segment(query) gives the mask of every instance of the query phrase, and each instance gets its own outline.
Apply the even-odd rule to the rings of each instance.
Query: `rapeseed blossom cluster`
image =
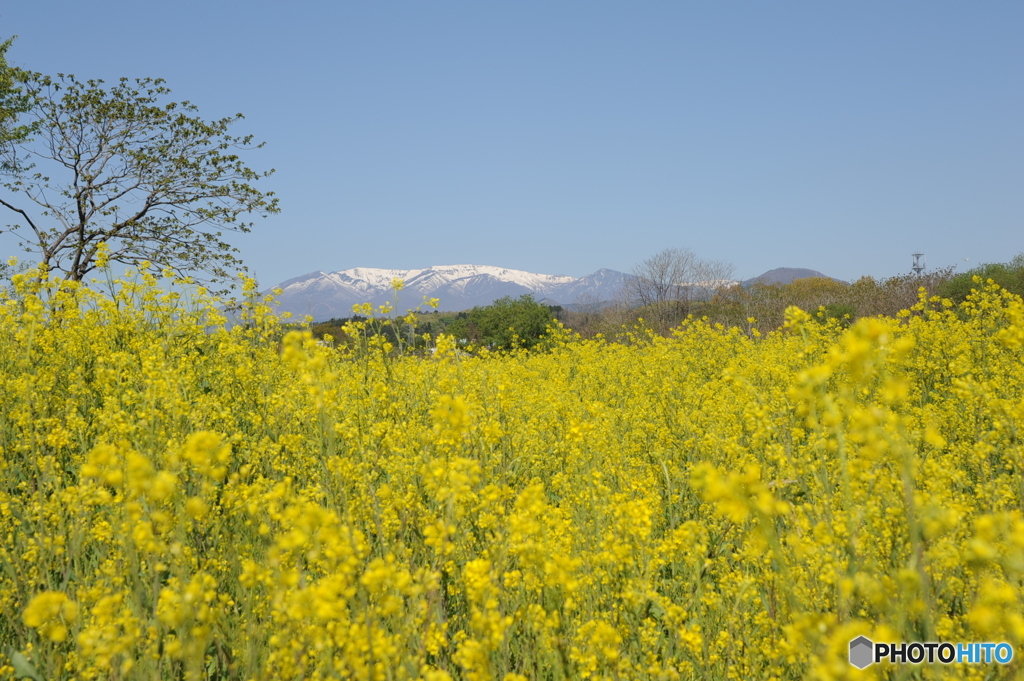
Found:
[[[628,343],[581,339],[555,328],[540,351],[468,355],[442,335],[433,354],[418,357],[370,340],[335,350],[300,330],[287,330],[247,281],[248,300],[231,326],[213,300],[167,292],[147,269],[99,293],[32,274],[18,275],[0,306],[0,678],[91,679],[359,679],[363,680],[688,679],[993,678],[1017,674],[1020,666],[851,667],[846,661],[847,642],[861,634],[875,640],[1005,641],[1022,651],[1024,627],[1024,302],[994,286],[984,287],[960,306],[927,297],[897,317],[859,320],[848,329],[793,308],[782,330],[761,335],[690,319],[666,338],[635,329]]]

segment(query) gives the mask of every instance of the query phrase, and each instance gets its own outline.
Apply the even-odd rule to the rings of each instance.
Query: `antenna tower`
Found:
[[[924,271],[925,267],[924,253],[913,253],[912,255],[914,259],[913,263],[912,268],[915,274],[919,275]]]

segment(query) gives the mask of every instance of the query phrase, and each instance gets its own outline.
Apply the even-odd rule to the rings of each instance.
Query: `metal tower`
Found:
[[[913,253],[912,255],[914,259],[912,269],[914,273],[919,275],[924,271],[925,267],[924,253]]]

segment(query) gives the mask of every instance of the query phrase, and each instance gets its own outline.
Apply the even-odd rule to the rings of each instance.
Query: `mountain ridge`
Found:
[[[404,287],[398,293],[398,313],[422,305],[424,298],[439,298],[439,310],[458,311],[481,305],[488,305],[505,296],[517,297],[526,294],[553,304],[570,305],[582,297],[605,302],[614,299],[628,275],[624,273],[604,268],[583,277],[541,274],[508,268],[482,265],[443,265],[416,269],[354,268],[332,272],[315,271],[284,281],[275,288],[283,289],[278,298],[280,312],[290,312],[296,316],[311,315],[316,320],[351,316],[353,305],[368,302],[376,306],[394,301],[395,292],[391,284],[394,279],[401,279]]]
[[[811,278],[820,278],[831,279],[835,281],[840,281],[821,272],[816,270],[805,268],[779,267],[767,271],[758,276],[743,281],[741,286],[748,287],[755,284],[763,284],[767,285],[778,284],[788,284],[798,279]]]
[[[537,301],[553,305],[597,304],[608,303],[618,298],[623,285],[631,275],[605,267],[583,277],[542,274],[509,268],[484,265],[442,265],[415,269],[398,269],[358,267],[333,272],[315,271],[286,280],[275,287],[283,290],[277,298],[280,312],[289,312],[298,317],[309,315],[316,321],[352,316],[354,305],[368,302],[376,306],[394,302],[396,292],[392,287],[392,280],[401,279],[404,287],[398,293],[397,313],[423,306],[424,299],[438,298],[440,302],[438,310],[457,311],[490,304],[501,297],[531,294]],[[730,282],[747,286],[756,283],[787,283],[798,278],[825,275],[817,271],[803,268],[775,268],[749,280]]]

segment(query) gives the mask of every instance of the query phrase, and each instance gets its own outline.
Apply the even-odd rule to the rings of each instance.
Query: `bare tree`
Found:
[[[598,296],[590,292],[585,292],[578,295],[574,302],[566,310],[563,323],[584,338],[591,338],[598,333],[605,332],[606,321],[604,310],[608,305],[607,301],[602,301]]]
[[[651,256],[634,267],[624,286],[624,294],[633,307],[643,308],[640,312],[662,329],[679,322],[691,312],[695,301],[708,299],[721,290],[734,284],[733,276],[734,266],[724,261],[700,259],[691,249],[669,248]]]

